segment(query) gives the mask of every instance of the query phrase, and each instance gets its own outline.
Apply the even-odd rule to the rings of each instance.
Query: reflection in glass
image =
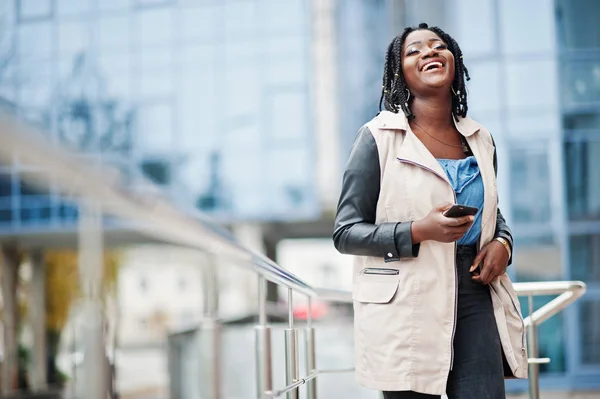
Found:
[[[80,15],[90,11],[91,0],[54,0],[57,1],[58,15]]]
[[[564,108],[571,109],[576,106],[587,106],[600,104],[600,55],[592,53],[573,58],[574,57],[563,57],[561,64],[562,73],[560,81],[562,85],[561,98]]]
[[[136,42],[144,46],[151,46],[161,44],[172,44],[172,40],[174,20],[174,14],[170,8],[154,8],[150,9],[145,9],[141,10],[136,14],[135,19],[137,28],[137,38]]]
[[[586,221],[593,220],[600,220],[600,137],[594,141],[572,141],[564,143],[565,159],[565,169],[567,192],[569,220],[578,220]]]
[[[48,19],[52,17],[54,12],[54,0],[17,0],[17,12],[19,21],[23,22],[44,19]]]
[[[583,364],[588,364],[600,365],[600,301],[596,300],[584,301],[580,306],[580,320],[581,322],[580,337],[582,347],[581,350],[582,359],[581,360]]]
[[[550,179],[547,149],[545,145],[542,147],[533,147],[529,146],[525,148],[518,147],[510,149],[510,182],[512,189],[510,190],[513,219],[519,223],[544,222],[550,222],[552,214],[551,213]]]
[[[570,258],[572,278],[576,280],[581,280],[587,283],[600,282],[600,234],[593,234],[589,235],[579,235],[570,237]]]
[[[596,48],[600,45],[600,26],[598,22],[600,19],[600,3],[596,0],[556,0],[556,14],[558,39],[563,49],[570,50],[580,50]]]
[[[110,50],[115,51],[125,51],[129,48],[130,40],[130,19],[126,16],[107,16],[99,19],[99,27],[98,31],[99,35],[99,42],[100,48],[106,51]]]
[[[185,42],[194,43],[205,41],[209,41],[213,43],[213,39],[216,35],[219,29],[218,23],[221,11],[223,6],[209,3],[203,3],[197,7],[180,9],[181,33]]]
[[[162,154],[171,151],[173,142],[172,119],[173,118],[171,104],[160,102],[155,103],[141,104],[138,111],[136,139],[138,148],[148,153]]]
[[[49,22],[44,21],[19,26],[17,33],[18,45],[18,53],[21,59],[48,59],[52,55],[53,45],[53,25]]]
[[[13,195],[12,174],[9,172],[3,172],[1,173],[0,174],[0,198],[9,198]]]

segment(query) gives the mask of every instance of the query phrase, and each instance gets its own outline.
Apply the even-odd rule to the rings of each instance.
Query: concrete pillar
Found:
[[[3,246],[1,252],[2,262],[2,286],[3,312],[3,321],[2,319],[4,341],[3,342],[3,362],[1,384],[2,394],[7,394],[13,391],[17,384],[18,370],[18,338],[17,334],[18,320],[18,307],[16,294],[18,278],[18,271],[20,260],[19,252],[15,246]]]
[[[107,375],[108,367],[104,337],[105,327],[101,289],[104,263],[103,256],[104,250],[102,216],[100,207],[94,204],[80,204],[78,246],[80,283],[82,290],[83,342],[84,358],[81,380],[73,382],[76,387],[77,397],[89,399],[105,399],[107,394]]]
[[[314,111],[316,148],[317,152],[316,173],[316,181],[319,192],[319,199],[325,210],[334,210],[338,201],[341,173],[340,134],[338,122],[339,115],[338,105],[339,101],[337,86],[338,81],[336,53],[337,43],[335,31],[335,12],[336,0],[311,0],[311,7],[312,30],[313,36],[312,45],[313,65],[312,72],[313,80],[312,111]]]
[[[46,307],[45,272],[44,251],[37,249],[31,252],[31,259],[32,273],[29,296],[30,300],[29,312],[30,322],[33,332],[33,343],[30,376],[31,389],[35,392],[43,391],[46,387],[47,383],[47,359],[46,336]]]

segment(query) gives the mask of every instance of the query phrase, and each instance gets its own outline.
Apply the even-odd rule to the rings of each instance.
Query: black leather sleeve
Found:
[[[500,209],[498,206],[497,212],[497,216],[495,233],[494,238],[499,237],[506,239],[509,243],[511,250],[514,248],[513,243],[513,239],[511,230],[507,224],[505,219],[502,214]],[[497,176],[498,161],[497,163],[497,153],[495,149],[493,161],[494,169]],[[509,266],[512,262],[512,255],[509,261]]]
[[[397,261],[401,258],[418,256],[420,245],[412,243],[411,228],[412,221],[375,224],[377,203],[380,191],[380,167],[379,156],[376,142],[370,130],[365,125],[358,133],[354,143],[345,169],[340,197],[338,205],[333,236],[334,245],[339,252],[346,254],[380,257],[387,262]]]

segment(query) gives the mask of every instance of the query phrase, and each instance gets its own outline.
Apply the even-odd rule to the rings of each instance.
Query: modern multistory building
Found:
[[[424,21],[441,26],[459,41],[472,78],[469,87],[469,114],[490,129],[498,146],[500,204],[516,235],[515,261],[509,272],[519,281],[577,279],[587,282],[589,291],[581,302],[541,326],[540,353],[553,359],[544,369],[543,384],[560,389],[600,385],[600,169],[594,166],[600,148],[600,3],[593,0],[275,0],[14,0],[0,5],[0,105],[42,129],[52,141],[65,145],[98,162],[117,168],[134,183],[148,178],[182,205],[195,207],[232,226],[244,239],[274,255],[274,242],[283,237],[328,236],[343,167],[358,128],[378,112],[384,48],[405,25]],[[0,167],[0,236],[37,237],[41,246],[47,237],[75,230],[78,209],[51,187],[43,192],[27,183],[30,177],[47,173],[15,161]]]

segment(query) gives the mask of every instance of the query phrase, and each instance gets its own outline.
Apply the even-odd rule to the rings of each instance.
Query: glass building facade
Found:
[[[0,35],[0,94],[8,106],[20,116],[48,132],[51,140],[70,147],[98,161],[116,167],[133,181],[147,178],[160,185],[177,201],[194,204],[200,209],[224,220],[281,220],[309,218],[320,215],[313,182],[314,149],[310,103],[310,4],[302,0],[281,1],[271,0],[201,1],[181,0],[17,0],[2,4],[3,31]],[[73,222],[77,212],[53,191],[43,192],[28,187],[24,182],[28,174],[44,174],[16,161],[0,167],[0,224],[9,229],[27,226],[60,226]]]

